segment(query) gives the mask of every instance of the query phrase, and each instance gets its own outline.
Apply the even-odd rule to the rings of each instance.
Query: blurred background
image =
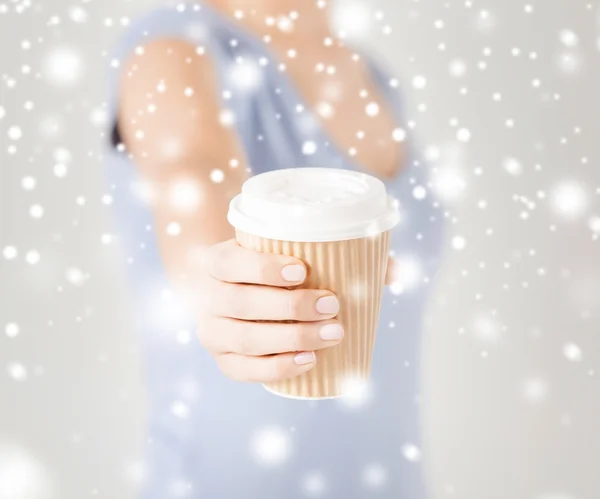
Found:
[[[433,166],[431,186],[446,203],[448,228],[445,263],[428,313],[422,398],[426,444],[418,453],[437,498],[478,499],[595,499],[599,497],[600,407],[600,179],[599,161],[600,6],[597,1],[488,0],[350,0],[340,2],[334,21],[360,44],[371,49],[395,71],[404,89],[410,123]],[[139,450],[143,439],[144,395],[117,240],[113,234],[110,191],[104,179],[102,142],[107,125],[106,94],[112,45],[134,17],[154,4],[149,0],[0,0],[0,499],[133,498],[141,473]]]

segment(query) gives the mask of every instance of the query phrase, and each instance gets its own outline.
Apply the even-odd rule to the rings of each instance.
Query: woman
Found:
[[[262,388],[259,383],[297,375],[314,367],[320,351],[343,341],[343,330],[335,320],[339,306],[333,292],[288,289],[303,282],[307,272],[303,262],[290,257],[254,253],[236,245],[226,215],[229,203],[249,175],[280,168],[322,166],[361,170],[384,179],[390,192],[400,200],[405,220],[393,234],[392,251],[402,261],[418,261],[422,280],[428,283],[436,263],[441,238],[440,213],[425,189],[427,171],[417,159],[409,160],[400,119],[400,104],[394,88],[397,84],[368,59],[357,54],[334,36],[329,26],[326,1],[276,0],[211,0],[158,9],[134,25],[117,50],[111,103],[114,122],[111,173],[115,201],[134,289],[135,316],[141,336],[149,382],[150,416],[147,462],[143,491],[144,499],[179,497],[290,499],[303,497],[420,499],[425,495],[419,459],[417,352],[427,284],[403,292],[398,284],[384,296],[371,383],[366,391],[346,401],[301,402],[274,396]],[[255,320],[294,320],[298,323],[259,323]],[[400,265],[398,279],[406,284]]]

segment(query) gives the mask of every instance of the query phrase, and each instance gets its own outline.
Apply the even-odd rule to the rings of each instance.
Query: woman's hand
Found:
[[[339,312],[339,301],[333,293],[325,290],[285,289],[303,284],[307,275],[305,263],[293,257],[255,252],[239,246],[234,239],[209,247],[204,262],[201,294],[203,298],[199,320],[198,334],[201,343],[215,358],[221,370],[232,379],[253,382],[270,382],[295,376],[311,370],[317,362],[317,351],[334,346],[341,342],[344,332],[339,322],[334,319]],[[256,321],[298,321],[293,323]]]

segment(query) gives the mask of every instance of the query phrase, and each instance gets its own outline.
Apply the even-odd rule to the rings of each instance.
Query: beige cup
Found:
[[[332,290],[340,299],[340,311],[337,317],[344,327],[345,337],[339,345],[316,352],[318,364],[311,370],[296,377],[264,385],[268,390],[280,396],[304,399],[318,399],[339,397],[350,391],[356,384],[367,381],[369,377],[387,264],[391,228],[399,221],[399,213],[395,203],[386,195],[384,183],[366,174],[334,169],[316,168],[299,168],[290,170],[279,170],[254,177],[245,184],[241,195],[232,201],[228,219],[236,229],[237,242],[244,247],[261,252],[282,254],[296,257],[306,262],[309,272],[303,288]]]

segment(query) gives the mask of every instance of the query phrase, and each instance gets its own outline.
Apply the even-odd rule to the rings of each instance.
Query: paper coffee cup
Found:
[[[235,229],[238,243],[244,247],[261,252],[282,254],[297,257],[305,262],[309,270],[307,279],[301,288],[332,290],[340,300],[340,311],[337,317],[344,327],[346,337],[336,346],[317,351],[317,364],[312,370],[298,376],[264,385],[270,392],[286,397],[308,399],[333,398],[343,396],[357,382],[366,382],[369,378],[388,257],[391,229],[399,222],[400,216],[396,202],[386,194],[385,184],[368,174],[336,169],[320,168],[297,168],[286,170],[278,170],[255,176],[245,183],[240,194],[231,202],[228,219]]]

